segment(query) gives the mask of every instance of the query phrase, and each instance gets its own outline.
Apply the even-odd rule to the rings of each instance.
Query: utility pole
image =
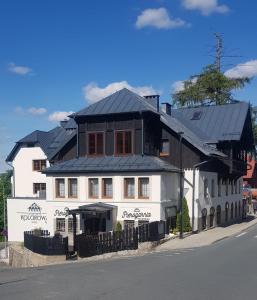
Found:
[[[216,39],[216,47],[215,64],[218,72],[221,72],[221,66],[222,50],[223,45],[222,40],[222,38],[220,34],[218,33],[214,33],[214,35]]]
[[[179,209],[180,217],[180,221],[179,219],[180,227],[180,231],[179,238],[182,239],[183,239],[183,187],[183,171],[182,154],[182,140],[184,132],[178,132],[179,137],[180,159],[179,165],[180,171],[180,187],[179,200],[180,206],[179,204],[180,211]]]
[[[2,189],[4,190],[2,190],[4,211],[4,231],[3,229],[4,235],[4,240],[5,254],[5,258],[7,258],[8,257],[7,252],[7,238],[6,233],[7,235],[6,226],[6,204],[5,193],[5,189],[4,182],[2,182]]]

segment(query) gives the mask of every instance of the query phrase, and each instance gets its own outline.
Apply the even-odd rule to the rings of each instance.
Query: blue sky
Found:
[[[203,66],[213,62],[214,31],[222,33],[225,54],[237,57],[223,59],[223,71],[236,76],[244,75],[253,76],[257,75],[257,43],[256,36],[257,20],[256,16],[257,2],[250,0],[241,1],[215,0],[135,0],[82,1],[50,0],[39,1],[29,0],[18,1],[4,0],[0,2],[0,101],[1,105],[0,116],[0,172],[5,169],[4,160],[16,141],[35,129],[48,130],[57,125],[59,120],[70,112],[75,111],[125,86],[130,88],[141,94],[155,92],[160,93],[163,101],[171,100],[170,94],[176,82],[187,79],[190,75],[198,73]],[[256,104],[257,81],[254,77],[250,85],[235,94],[236,98]]]

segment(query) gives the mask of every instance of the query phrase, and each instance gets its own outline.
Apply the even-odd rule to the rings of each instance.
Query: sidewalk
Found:
[[[246,220],[240,223],[235,224],[225,227],[217,227],[201,232],[197,234],[190,235],[181,240],[182,239],[176,238],[168,241],[155,248],[156,251],[169,250],[192,248],[210,245],[218,241],[237,234],[256,224],[257,224],[257,218],[254,216],[248,216],[248,220]]]

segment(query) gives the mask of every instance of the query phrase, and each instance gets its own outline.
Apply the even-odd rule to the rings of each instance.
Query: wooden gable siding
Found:
[[[104,134],[104,154],[110,156],[115,154],[114,144],[115,140],[115,131],[120,130],[132,130],[132,145],[134,154],[142,154],[142,122],[140,114],[127,114],[129,115],[101,116],[92,118],[88,118],[80,121],[78,128],[79,139],[78,142],[79,152],[79,156],[83,156],[87,155],[88,150],[87,139],[87,134],[90,132],[102,131]]]
[[[167,139],[169,142],[169,156],[165,156],[161,158],[173,165],[179,168],[180,160],[180,144],[179,137],[176,133],[171,131],[170,129],[165,126],[162,129],[162,139]],[[194,165],[203,161],[207,158],[198,150],[191,145],[186,141],[182,138],[182,166],[184,169],[187,168],[193,168]]]

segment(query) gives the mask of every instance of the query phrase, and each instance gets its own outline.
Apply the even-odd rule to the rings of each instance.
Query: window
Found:
[[[125,229],[129,230],[127,229],[133,229],[135,225],[135,221],[131,220],[125,220],[124,223],[124,229],[127,230]]]
[[[149,178],[139,178],[138,181],[138,197],[141,198],[149,198]]]
[[[239,179],[238,184],[238,193],[241,194],[241,183]]]
[[[91,155],[103,155],[104,151],[104,136],[102,132],[97,132],[99,133],[89,133],[88,136],[88,154]]]
[[[238,187],[237,182],[238,181],[234,181],[235,194],[239,193],[238,192],[237,185]]]
[[[56,231],[59,232],[65,232],[65,218],[56,218]]]
[[[219,178],[218,183],[218,197],[221,197],[221,181]]]
[[[211,197],[215,197],[215,181],[213,178],[211,181]]]
[[[73,232],[73,220],[74,219],[70,218],[68,220],[68,232]]]
[[[207,198],[208,196],[208,179],[204,179],[204,197]]]
[[[46,183],[33,183],[33,194],[36,194],[41,191],[46,191]]]
[[[165,139],[164,138],[161,142],[160,156],[168,156],[170,151],[169,150],[169,140]]]
[[[56,181],[56,197],[59,198],[64,198],[65,196],[65,179],[63,178],[57,178]]]
[[[124,198],[134,198],[135,196],[135,179],[133,178],[125,178],[124,181]]]
[[[132,132],[130,131],[118,131],[116,132],[115,141],[115,153],[118,155],[122,155],[131,154],[132,152]]]
[[[77,198],[77,179],[75,178],[69,178],[68,181],[68,193],[69,197],[73,198]]]
[[[105,198],[112,198],[113,193],[112,178],[103,178],[102,181],[102,197]]]
[[[228,196],[228,178],[226,181],[226,186],[225,189],[226,187],[225,193],[226,191],[226,196]]]
[[[89,197],[94,198],[98,198],[98,192],[99,188],[98,179],[96,178],[90,178],[89,181]]]
[[[33,171],[41,171],[45,169],[46,167],[46,160],[33,160]]]

